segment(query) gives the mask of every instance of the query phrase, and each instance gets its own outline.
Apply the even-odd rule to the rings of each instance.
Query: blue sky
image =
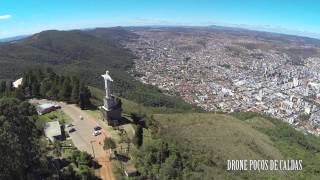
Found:
[[[199,26],[212,25],[234,26],[239,27],[276,32],[309,36],[320,38],[320,0],[0,0],[0,38],[33,33],[49,29],[73,29],[99,27],[145,25],[195,25]]]

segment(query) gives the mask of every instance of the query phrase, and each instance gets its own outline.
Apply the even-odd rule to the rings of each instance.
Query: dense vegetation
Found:
[[[22,90],[21,89],[17,89],[13,88],[12,83],[11,81],[0,81],[0,98],[3,97],[12,97],[17,98],[21,100],[25,100],[23,99],[25,98]]]
[[[29,71],[25,73],[24,72],[21,89],[25,97],[35,97],[40,98],[38,97],[45,98],[55,100],[59,100],[71,103],[79,104],[79,106],[83,109],[91,107],[90,98],[91,96],[90,91],[87,86],[85,86],[83,82],[78,79],[77,77],[61,76],[58,75],[48,68],[44,73],[41,69],[34,71]]]
[[[96,168],[97,164],[94,160],[92,156],[86,152],[82,152],[78,150],[74,150],[71,155],[67,160],[66,165],[67,164],[64,168],[60,170],[61,172],[60,179],[71,180],[84,180],[82,179],[91,180],[98,180],[99,178],[94,175],[94,170],[92,169]]]
[[[39,135],[35,126],[35,118],[36,112],[33,106],[26,102],[22,102],[16,99],[10,98],[4,98],[0,100],[0,150],[0,179],[37,179],[44,176],[47,169],[47,164],[45,156],[40,150],[38,142]]]
[[[134,38],[137,36],[126,30],[121,28],[101,28],[99,29],[84,31],[47,31],[39,33],[25,39],[12,43],[5,43],[0,45],[0,79],[12,80],[21,77],[26,70],[49,67],[59,74],[76,76],[86,83],[101,88],[103,87],[103,81],[101,75],[108,69],[114,81],[112,85],[114,94],[121,97],[149,106],[179,108],[191,110],[192,106],[186,103],[179,98],[165,95],[157,88],[143,84],[132,77],[128,72],[133,66],[133,60],[135,57],[127,50],[121,47],[120,40]]]
[[[94,175],[93,168],[96,168],[97,164],[88,153],[72,150],[72,155],[64,158],[61,155],[62,146],[60,142],[56,142],[52,145],[47,144],[47,140],[43,139],[42,127],[37,126],[38,117],[34,106],[25,101],[21,101],[17,99],[5,97],[0,98],[0,135],[0,179],[4,179],[8,180],[13,179],[23,179],[27,180],[42,179],[75,179],[73,180],[87,179],[94,180],[98,178]],[[12,95],[15,91],[8,92],[7,94]]]

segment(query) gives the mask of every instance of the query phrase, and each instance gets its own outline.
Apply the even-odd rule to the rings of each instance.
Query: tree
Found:
[[[31,88],[30,90],[31,80],[31,76],[30,78],[31,74],[29,70],[28,72],[24,73],[22,81],[22,85],[24,92],[27,96],[31,94]]]
[[[72,82],[72,87],[71,98],[71,102],[78,104],[79,103],[80,89],[79,80],[75,77],[73,77]]]
[[[13,91],[13,82],[12,81],[8,81],[6,85],[6,92],[9,93]]]
[[[40,166],[40,158],[42,154],[39,150],[39,144],[37,143],[39,138],[37,129],[36,129],[34,116],[36,115],[35,107],[26,102],[22,102],[16,99],[12,98],[2,98],[0,101],[0,126],[1,124],[0,133],[0,150],[1,148],[0,155],[0,179],[38,179]]]
[[[134,141],[135,139],[134,143],[139,147],[143,144],[143,128],[139,123],[137,126],[136,135],[135,133],[135,137]]]
[[[86,109],[91,107],[91,101],[90,103],[91,94],[89,88],[82,82],[76,77],[71,78],[68,76],[60,76],[56,74],[49,67],[44,74],[41,70],[33,71],[29,71],[23,74],[23,78],[22,87],[24,95],[28,97],[32,96],[46,98],[56,100],[60,100],[78,104],[82,109]],[[0,84],[0,94],[4,94],[12,96],[12,88],[8,87],[5,81]]]
[[[37,80],[35,79],[33,83],[32,81],[32,85],[31,92],[32,96],[35,96],[36,97],[40,95],[40,86]]]
[[[110,138],[106,137],[104,140],[104,144],[103,149],[106,150],[110,150],[110,154],[112,149],[113,151],[116,147],[116,143]]]
[[[79,168],[78,175],[81,180],[96,180],[99,179],[95,176],[93,171],[87,166],[80,166]]]
[[[60,99],[66,101],[70,101],[71,94],[72,88],[71,90],[70,79],[67,77],[65,77],[63,82],[61,88],[59,95]]]
[[[6,81],[1,81],[0,84],[0,94],[3,94],[5,92],[6,88]]]
[[[78,167],[81,165],[90,166],[92,166],[93,162],[93,159],[91,155],[86,152],[82,152],[78,150],[74,150],[71,157],[71,161]]]
[[[55,141],[53,145],[54,145],[54,152],[53,150],[54,155],[60,157],[62,155],[61,150],[61,143],[59,141]]]
[[[52,86],[50,80],[47,78],[45,78],[41,83],[40,89],[40,93],[42,97],[47,97],[48,91],[50,90]]]
[[[77,179],[76,173],[72,166],[73,165],[68,165],[67,167],[63,169],[61,175],[61,179],[66,179],[64,180],[73,179]]]
[[[92,165],[93,159],[91,155],[86,152],[81,152],[79,157],[78,158],[78,163],[79,165],[83,165],[91,167]]]
[[[25,98],[25,94],[24,94],[22,89],[21,88],[17,88],[14,92],[14,97],[20,100],[24,100]]]
[[[91,107],[91,101],[90,103],[91,94],[89,89],[87,89],[89,88],[83,85],[85,84],[81,83],[80,90],[80,97],[79,104],[81,109],[85,109]]]

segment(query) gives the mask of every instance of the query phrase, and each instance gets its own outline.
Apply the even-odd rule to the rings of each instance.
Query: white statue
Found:
[[[111,81],[112,83],[113,79],[110,77],[109,72],[110,71],[106,71],[106,74],[102,75],[103,79],[104,77],[105,84],[105,88],[106,98],[110,98],[111,97],[110,82]]]
[[[103,115],[103,119],[107,121],[109,126],[110,125],[115,126],[118,121],[119,120],[123,117],[121,117],[122,110],[121,105],[112,94],[111,91],[111,82],[113,82],[113,79],[110,77],[109,72],[110,71],[106,71],[106,73],[101,76],[104,78],[105,88],[105,97],[103,98],[104,104],[101,108]]]

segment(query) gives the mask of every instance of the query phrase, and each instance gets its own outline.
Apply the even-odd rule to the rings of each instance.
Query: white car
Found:
[[[96,136],[100,135],[101,134],[101,130],[102,128],[98,126],[97,126],[95,127],[94,128],[93,135]]]
[[[98,131],[94,131],[93,134],[95,136],[97,136],[101,134],[101,131],[99,129]]]

